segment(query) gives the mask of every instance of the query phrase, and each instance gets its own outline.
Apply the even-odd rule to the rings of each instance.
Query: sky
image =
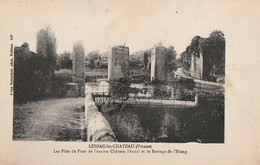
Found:
[[[190,43],[192,38],[197,35],[203,37],[207,37],[214,30],[221,30],[225,35],[225,29],[228,29],[226,18],[230,17],[235,18],[232,13],[228,12],[229,8],[214,0],[207,4],[200,1],[170,1],[166,0],[160,1],[155,0],[151,1],[143,0],[122,0],[106,1],[92,0],[84,1],[80,0],[70,1],[58,1],[54,0],[46,1],[39,1],[17,1],[17,6],[10,6],[10,11],[16,11],[16,17],[12,20],[14,25],[10,30],[14,36],[15,45],[20,46],[24,42],[29,42],[31,52],[36,50],[36,33],[42,28],[49,25],[56,36],[58,42],[57,53],[61,53],[64,51],[72,51],[73,43],[81,39],[84,44],[85,53],[96,50],[103,52],[107,51],[110,46],[126,44],[130,49],[130,54],[136,51],[148,49],[160,42],[166,47],[173,45],[178,54],[182,53]],[[234,8],[239,7],[234,4]]]

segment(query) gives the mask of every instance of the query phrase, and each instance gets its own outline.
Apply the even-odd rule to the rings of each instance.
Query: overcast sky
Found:
[[[50,25],[52,30],[56,35],[58,42],[57,52],[60,53],[66,50],[71,51],[74,42],[78,40],[82,40],[84,44],[86,53],[95,50],[102,52],[106,51],[110,45],[121,45],[125,44],[130,47],[130,53],[140,50],[150,48],[156,43],[161,42],[166,46],[173,45],[178,54],[182,53],[190,43],[191,40],[194,36],[199,35],[206,38],[214,29],[222,30],[224,34],[228,19],[224,18],[235,16],[232,13],[228,14],[228,8],[217,1],[206,4],[199,1],[194,2],[185,0],[178,2],[164,0],[164,1],[125,0],[121,1],[99,1],[95,0],[83,1],[54,1],[39,1],[23,2],[18,5],[10,7],[10,11],[15,11],[17,17],[9,21],[13,21],[14,27],[12,27],[16,45],[19,46],[24,42],[28,42],[32,51],[36,51],[36,34],[39,29],[43,28],[47,25]]]

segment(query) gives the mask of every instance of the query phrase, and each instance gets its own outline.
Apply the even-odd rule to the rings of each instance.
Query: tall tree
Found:
[[[45,64],[44,73],[45,75],[49,75],[49,79],[50,79],[54,72],[55,67],[56,63],[57,56],[56,52],[57,46],[57,40],[55,35],[52,31],[50,27],[51,26],[46,26],[46,28],[38,30],[37,36],[36,51],[38,55],[43,57],[44,58],[46,63]]]
[[[208,71],[207,74],[205,74],[206,79],[212,81],[216,81],[217,78],[225,75],[225,39],[224,34],[223,32],[218,30],[214,30],[205,41],[203,44],[204,53],[208,56],[205,56],[203,60],[208,62],[204,64],[206,65],[205,66]]]
[[[167,67],[168,71],[172,71],[176,69],[175,61],[176,59],[177,54],[175,50],[174,46],[171,46],[167,48]]]
[[[66,51],[64,51],[64,53],[59,55],[57,61],[57,66],[61,69],[72,69],[72,60],[70,59],[71,53]]]
[[[148,63],[148,53],[146,52],[144,52],[143,61],[144,69],[147,69]]]

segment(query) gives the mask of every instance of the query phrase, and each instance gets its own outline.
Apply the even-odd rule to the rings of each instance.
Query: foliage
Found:
[[[143,67],[143,62],[139,60],[139,59],[134,56],[130,56],[129,61],[129,66],[130,70],[133,69],[142,69]]]
[[[170,72],[177,69],[176,68],[175,62],[177,54],[174,48],[174,46],[169,46],[171,47],[167,48],[167,55],[166,59],[167,63],[165,64],[167,64],[167,68],[168,72]]]
[[[186,49],[186,51],[181,54],[181,59],[183,62],[183,66],[184,70],[189,71],[190,71],[191,63],[191,56],[194,55],[199,57],[201,52],[203,56],[203,78],[204,80],[213,81],[217,81],[217,79],[224,76],[225,74],[225,38],[223,32],[222,32],[218,30],[214,30],[209,36],[208,38],[202,38],[198,36],[196,36],[192,39],[191,43]]]
[[[98,59],[101,58],[100,53],[97,51],[91,51],[91,52],[87,54],[88,61],[89,60],[93,59],[96,60]]]
[[[37,39],[36,52],[39,56],[43,57],[45,62],[45,66],[43,71],[44,75],[48,75],[49,77],[49,81],[52,76],[53,76],[55,67],[56,65],[57,53],[56,55],[57,44],[55,34],[52,32],[50,27],[48,26],[44,29],[40,29],[37,34]]]
[[[205,78],[208,80],[212,81],[216,81],[217,78],[225,75],[225,38],[223,32],[216,30],[215,29],[205,41],[203,44],[203,53],[207,55],[207,56],[204,57],[204,61],[208,61],[205,64],[205,69],[207,69],[209,71],[205,73]]]
[[[107,69],[108,67],[108,63],[104,63],[102,61],[99,68],[102,69]]]
[[[51,29],[48,25],[45,29],[40,29],[37,33],[37,39],[36,48],[37,54],[29,50],[29,44],[25,43],[20,47],[15,47],[14,54],[14,98],[14,103],[20,103],[39,99],[47,97],[53,94],[54,75],[54,71],[56,67],[57,57],[56,53],[57,45],[55,34],[51,30]]]
[[[43,74],[45,66],[45,60],[43,57],[36,54],[30,51],[23,46],[19,47],[15,47],[14,56],[14,101],[15,103],[19,103],[37,99],[41,98],[46,96],[46,85],[48,81],[48,75]]]
[[[94,69],[95,65],[93,64],[95,63],[94,59],[90,59],[90,60],[89,64],[91,69]]]
[[[91,52],[87,54],[87,59],[91,62],[89,64],[91,69],[98,68],[100,68],[100,64],[101,56],[99,52],[97,51],[91,51]]]
[[[150,57],[151,59],[151,50],[147,50],[144,52],[143,59],[144,70],[150,70],[149,59]]]
[[[66,50],[64,53],[59,55],[57,59],[57,65],[59,69],[72,69],[72,60],[70,58],[70,52],[66,52]]]

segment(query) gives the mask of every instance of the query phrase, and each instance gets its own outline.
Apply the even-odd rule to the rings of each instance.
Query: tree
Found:
[[[205,64],[205,68],[208,72],[205,75],[206,80],[215,81],[216,81],[217,78],[225,75],[225,38],[223,32],[218,30],[214,30],[205,41],[203,44],[203,50],[206,55],[204,58],[204,61],[208,61]]]
[[[100,51],[91,51],[91,52],[87,54],[87,59],[88,59],[90,63],[89,64],[91,69],[98,68],[100,67],[101,63],[101,56],[99,52]]]
[[[95,60],[96,60],[100,58],[101,58],[100,53],[97,51],[91,51],[91,52],[87,54],[88,60],[94,59]]]
[[[211,32],[209,36],[212,38],[218,38],[219,41],[225,41],[224,33],[222,31],[218,30],[213,30],[215,31]]]
[[[90,59],[89,62],[90,68],[93,69],[94,69],[95,65],[95,63],[94,59]]]
[[[56,55],[57,44],[55,35],[51,30],[50,26],[45,27],[47,28],[41,29],[39,30],[37,34],[37,38],[36,51],[38,55],[43,57],[45,61],[45,65],[44,72],[45,75],[49,75],[49,80],[50,80],[54,72],[55,66],[56,65],[57,53]]]
[[[72,60],[70,58],[70,52],[64,51],[64,53],[59,55],[58,59],[57,60],[57,66],[58,64],[60,68],[63,69],[72,69]]]
[[[29,49],[29,45],[28,43],[24,43],[21,47],[15,47],[14,52],[14,92],[14,102],[16,103],[20,103],[33,100],[39,99],[45,96],[47,80],[47,78],[49,76],[43,75],[44,61],[43,57],[38,55],[33,52],[32,53]]]
[[[149,53],[145,52],[143,57],[143,61],[144,69],[147,69],[148,63],[148,54]]]
[[[101,63],[101,57],[100,57],[93,63],[95,64],[95,68],[100,69]]]
[[[169,72],[170,72],[176,69],[176,67],[175,63],[177,54],[174,48],[174,46],[171,46],[167,48],[167,68]]]

